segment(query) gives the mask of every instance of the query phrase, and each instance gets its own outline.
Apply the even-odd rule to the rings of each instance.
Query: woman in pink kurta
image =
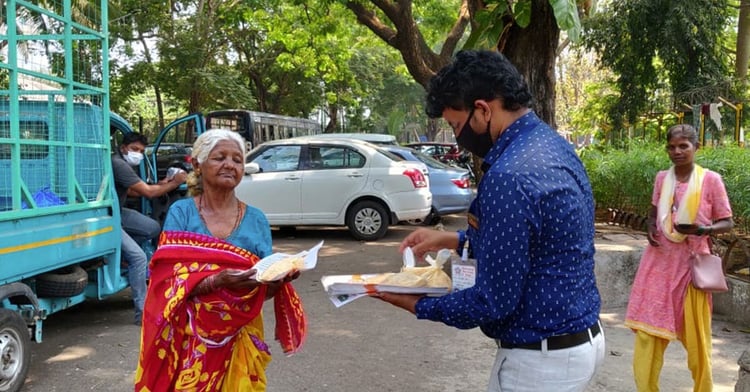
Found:
[[[682,124],[670,128],[667,135],[667,151],[673,164],[669,170],[658,172],[655,182],[648,231],[649,245],[644,252],[632,288],[627,310],[625,325],[635,331],[634,374],[638,391],[658,391],[658,380],[663,362],[663,353],[670,341],[679,339],[688,351],[688,364],[694,379],[694,391],[711,391],[712,385],[710,353],[711,294],[693,288],[688,260],[691,249],[697,253],[710,253],[709,235],[730,232],[733,226],[730,204],[720,175],[695,164],[694,155],[698,147],[697,134],[692,126]],[[678,223],[691,225],[677,227]]]

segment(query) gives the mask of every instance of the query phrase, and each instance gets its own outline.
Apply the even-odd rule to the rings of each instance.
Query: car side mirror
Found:
[[[252,162],[250,163],[245,164],[245,174],[248,175],[258,173],[262,171],[258,163]]]

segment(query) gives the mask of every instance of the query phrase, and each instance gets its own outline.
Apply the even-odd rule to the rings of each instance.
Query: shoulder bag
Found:
[[[724,273],[721,258],[712,254],[699,254],[692,250],[689,259],[691,268],[693,285],[698,289],[708,292],[724,292],[729,291]]]

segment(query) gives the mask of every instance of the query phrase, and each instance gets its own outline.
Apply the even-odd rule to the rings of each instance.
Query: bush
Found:
[[[632,141],[623,149],[595,146],[580,151],[580,155],[588,173],[592,186],[597,208],[614,208],[646,216],[650,210],[654,179],[658,171],[668,169],[671,163],[665,150],[665,145],[651,142]],[[733,211],[737,230],[747,234],[750,230],[750,176],[747,171],[750,160],[750,150],[736,146],[700,148],[696,155],[696,163],[722,175]]]

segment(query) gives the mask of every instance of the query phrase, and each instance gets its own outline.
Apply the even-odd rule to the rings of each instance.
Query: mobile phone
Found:
[[[676,224],[675,227],[681,230],[685,230],[693,228],[696,228],[696,225],[692,224]]]

